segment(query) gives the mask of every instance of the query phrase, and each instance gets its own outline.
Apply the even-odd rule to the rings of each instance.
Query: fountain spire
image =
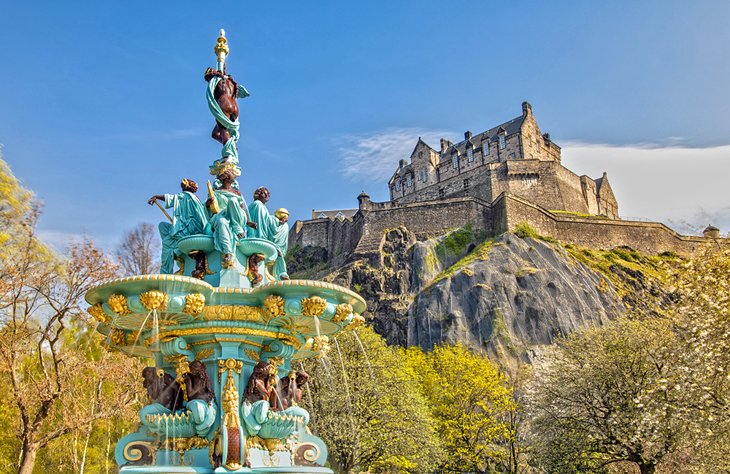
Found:
[[[219,37],[217,38],[217,42],[214,48],[214,51],[217,57],[217,66],[216,68],[218,71],[225,72],[225,64],[226,58],[229,53],[229,48],[227,43],[227,39],[225,35],[225,31],[222,27],[219,33]]]

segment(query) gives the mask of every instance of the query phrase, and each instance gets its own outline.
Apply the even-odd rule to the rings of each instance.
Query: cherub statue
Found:
[[[155,195],[148,199],[148,204],[152,205],[157,201],[164,201],[164,208],[173,208],[172,222],[161,222],[158,226],[162,242],[161,267],[160,272],[164,274],[173,274],[174,259],[179,259],[182,255],[177,246],[178,241],[182,238],[191,235],[203,233],[208,220],[206,215],[205,208],[196,195],[198,188],[197,183],[190,179],[182,179],[181,184],[181,193],[175,195],[169,194]]]

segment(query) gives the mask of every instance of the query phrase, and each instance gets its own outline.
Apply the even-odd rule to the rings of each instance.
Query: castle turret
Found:
[[[371,204],[370,197],[368,194],[363,191],[358,195],[357,200],[358,198],[359,208],[361,210],[368,210],[371,208]]]

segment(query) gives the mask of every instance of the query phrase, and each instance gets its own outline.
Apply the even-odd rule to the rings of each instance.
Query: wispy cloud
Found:
[[[684,232],[700,230],[711,223],[726,232],[730,229],[730,187],[727,183],[730,172],[730,145],[698,148],[681,145],[666,145],[647,143],[621,146],[575,142],[563,143],[563,164],[578,174],[587,174],[595,178],[606,171],[618,200],[620,214],[624,216],[641,217],[662,221]]]
[[[431,146],[437,149],[439,145],[439,138],[452,135],[451,132],[411,128],[391,128],[377,133],[366,135],[353,135],[337,138],[337,147],[343,161],[343,173],[348,179],[384,184],[390,177],[395,170],[400,159],[408,159],[419,137]]]

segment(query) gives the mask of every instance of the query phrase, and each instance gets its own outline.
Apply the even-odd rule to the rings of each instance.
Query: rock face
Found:
[[[509,234],[487,241],[467,229],[419,243],[405,227],[385,232],[378,253],[350,262],[339,268],[323,270],[318,276],[341,285],[349,286],[367,299],[369,323],[390,343],[406,346],[417,345],[427,350],[442,342],[453,343],[460,342],[475,350],[487,353],[503,361],[529,361],[535,350],[561,336],[586,327],[601,325],[623,313],[626,307],[616,288],[606,277],[574,259],[561,245]]]
[[[617,293],[608,283],[606,279],[570,257],[563,249],[535,239],[522,239],[511,234],[506,234],[497,240],[484,259],[476,259],[460,268],[451,276],[434,283],[418,293],[408,310],[407,345],[419,345],[425,350],[440,342],[455,343],[459,341],[475,349],[488,352],[502,359],[518,358],[528,361],[533,347],[548,344],[555,338],[585,327],[601,325],[622,313],[624,308]]]

